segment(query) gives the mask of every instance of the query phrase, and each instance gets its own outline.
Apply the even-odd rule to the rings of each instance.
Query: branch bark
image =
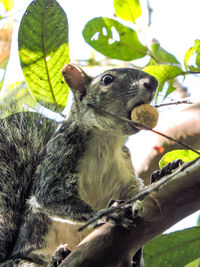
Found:
[[[128,229],[121,227],[112,225],[107,223],[95,230],[82,241],[63,262],[60,266],[80,267],[96,267],[100,266],[111,267],[126,267],[130,266],[131,257],[144,245],[149,241],[159,235],[174,224],[187,216],[200,209],[200,158],[197,161],[190,164],[186,163],[180,172],[176,173],[173,178],[172,178],[157,191],[152,193],[145,198],[142,203],[142,209],[140,215],[134,220],[134,224]]]

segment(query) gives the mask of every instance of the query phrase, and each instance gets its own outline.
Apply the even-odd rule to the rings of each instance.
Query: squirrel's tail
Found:
[[[25,202],[28,197],[35,169],[39,160],[39,155],[54,132],[56,128],[56,122],[47,119],[36,113],[30,112],[20,112],[22,113],[17,113],[10,116],[5,119],[0,120],[0,262],[1,262],[10,255],[14,246],[15,240],[17,236],[21,218],[23,213],[23,207],[26,203]]]

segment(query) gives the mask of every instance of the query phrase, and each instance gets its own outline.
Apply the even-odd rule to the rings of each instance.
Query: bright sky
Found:
[[[151,6],[153,10],[152,19],[152,36],[158,40],[163,48],[170,52],[175,54],[180,62],[183,63],[184,55],[187,49],[193,45],[195,39],[200,39],[200,22],[199,20],[200,0],[170,0],[166,1],[156,0],[149,0]],[[87,59],[90,55],[93,49],[86,44],[82,36],[82,31],[86,22],[95,17],[102,16],[112,17],[114,13],[113,0],[101,0],[97,1],[91,0],[58,0],[58,1],[64,9],[67,14],[69,22],[69,38],[70,54],[71,60],[82,59]],[[18,9],[21,9],[20,16],[18,16],[18,21],[15,25],[15,33],[13,39],[12,55],[11,60],[9,63],[9,67],[7,83],[13,82],[20,79],[20,69],[17,57],[17,31],[19,19],[24,12],[26,7],[30,2],[29,0],[15,0],[16,5],[14,6]],[[200,97],[199,82],[199,77],[190,76],[185,79],[184,85],[189,86],[190,90],[194,96]],[[187,227],[187,225],[191,225],[191,219],[185,219],[184,222],[174,227],[172,230]],[[192,224],[195,224],[196,215],[193,215]]]

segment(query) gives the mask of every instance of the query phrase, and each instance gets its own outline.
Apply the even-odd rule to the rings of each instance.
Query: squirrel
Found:
[[[1,162],[0,167],[1,171],[0,178],[0,266],[4,267],[15,266],[47,266],[50,261],[53,251],[62,243],[67,243],[70,249],[77,245],[89,231],[77,232],[77,227],[94,217],[100,210],[105,209],[110,199],[120,199],[125,200],[131,198],[143,188],[143,181],[136,175],[132,165],[129,152],[125,145],[127,138],[140,131],[128,122],[121,121],[114,117],[100,112],[89,105],[91,105],[122,117],[129,119],[132,109],[140,104],[150,103],[154,97],[158,83],[154,77],[140,70],[132,68],[121,68],[108,70],[95,77],[91,77],[84,72],[82,68],[77,65],[70,63],[63,68],[62,72],[65,80],[73,92],[74,100],[69,116],[58,129],[56,122],[47,119],[36,113],[28,112],[16,113],[0,121],[0,154]]]

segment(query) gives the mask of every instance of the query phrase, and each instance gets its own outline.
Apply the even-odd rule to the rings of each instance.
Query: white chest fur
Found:
[[[101,209],[106,207],[109,200],[112,199],[122,199],[130,197],[130,191],[132,191],[134,186],[133,185],[135,178],[134,170],[133,170],[131,162],[127,155],[123,149],[123,144],[125,140],[119,139],[115,137],[106,136],[106,134],[102,136],[100,135],[95,136],[91,141],[85,154],[80,164],[79,183],[79,191],[81,198],[94,208]]]

